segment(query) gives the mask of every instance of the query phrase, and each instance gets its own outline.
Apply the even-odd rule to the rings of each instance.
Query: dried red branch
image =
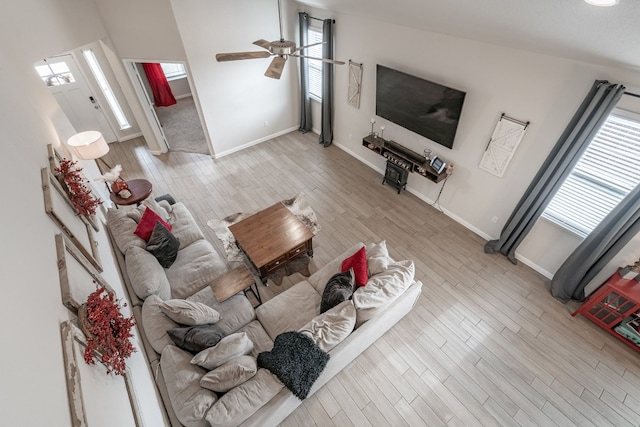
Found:
[[[77,163],[63,158],[55,171],[60,174],[67,189],[72,203],[78,214],[86,217],[90,217],[96,213],[96,207],[102,203],[102,200],[93,197],[89,188],[86,184],[87,180],[83,178],[81,174],[82,168],[77,168]]]

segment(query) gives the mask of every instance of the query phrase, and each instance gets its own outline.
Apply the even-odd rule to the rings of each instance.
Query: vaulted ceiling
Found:
[[[429,31],[505,46],[607,65],[640,70],[640,0],[620,0],[618,5],[611,7],[596,7],[579,0],[348,0],[297,0],[302,4],[352,15],[357,15]]]

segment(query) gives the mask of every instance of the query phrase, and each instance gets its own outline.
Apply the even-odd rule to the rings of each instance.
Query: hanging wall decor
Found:
[[[528,121],[524,122],[507,116],[503,113],[497,123],[493,133],[486,148],[479,167],[501,178],[506,170],[510,161],[519,145],[530,122]]]
[[[362,79],[362,75],[363,65],[359,63],[349,60],[349,75],[348,98],[347,103],[355,108],[359,108],[360,104],[361,87]]]

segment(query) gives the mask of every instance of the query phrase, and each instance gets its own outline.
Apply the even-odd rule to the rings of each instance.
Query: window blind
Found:
[[[322,61],[316,60],[308,60],[309,87],[310,95],[320,100],[322,99]],[[323,35],[321,29],[310,27],[308,29],[308,44],[321,43],[323,42]],[[304,55],[321,58],[323,57],[322,48],[322,44],[305,49],[303,53]]]
[[[544,217],[584,237],[590,233],[615,206],[636,186],[640,183],[640,117],[622,110],[614,110],[597,134],[570,174],[543,213]]]

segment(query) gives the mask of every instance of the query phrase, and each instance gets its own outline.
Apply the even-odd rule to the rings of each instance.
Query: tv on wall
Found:
[[[452,148],[466,93],[377,64],[376,93],[376,115],[386,119],[448,148]]]

